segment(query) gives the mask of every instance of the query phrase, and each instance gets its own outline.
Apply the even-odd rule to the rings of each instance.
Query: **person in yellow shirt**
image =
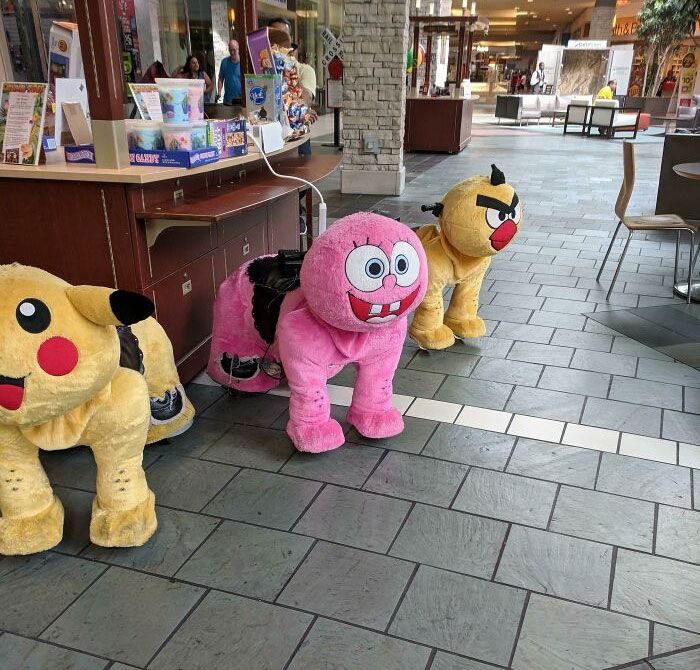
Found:
[[[597,93],[595,97],[596,101],[598,99],[612,100],[614,96],[616,91],[617,83],[615,80],[609,80],[607,85],[601,88]]]

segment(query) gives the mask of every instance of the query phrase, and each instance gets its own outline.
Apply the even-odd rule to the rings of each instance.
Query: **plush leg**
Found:
[[[64,514],[60,501],[55,497],[38,457],[38,448],[26,441],[20,436],[10,447],[4,440],[0,430],[0,526],[0,554],[9,555],[23,555],[41,552],[59,544],[62,538]]]
[[[130,370],[120,369],[112,383],[112,403],[91,421],[89,440],[97,463],[97,495],[93,502],[90,538],[94,544],[111,547],[141,546],[152,536],[157,526],[153,493],[148,488],[142,465],[143,450],[148,430],[150,411],[147,387],[142,376]]]
[[[422,349],[444,349],[453,345],[455,340],[454,335],[450,328],[443,324],[444,304],[442,293],[444,286],[432,283],[421,304],[415,312],[409,331],[411,337]]]
[[[461,283],[456,285],[444,321],[445,325],[452,331],[457,338],[476,338],[486,335],[486,328],[484,322],[477,314],[479,293],[487,265],[475,276],[473,275]]]
[[[367,362],[362,362],[357,365],[357,377],[354,389],[352,403],[346,418],[362,436],[370,438],[386,438],[400,434],[404,427],[402,415],[392,404],[393,390],[393,378],[401,353],[402,338],[397,341],[395,351],[384,352],[384,355]]]

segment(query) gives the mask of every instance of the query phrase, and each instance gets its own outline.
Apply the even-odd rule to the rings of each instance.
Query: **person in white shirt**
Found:
[[[532,75],[530,83],[533,89],[533,93],[544,93],[545,81],[544,62],[540,62],[538,67]]]

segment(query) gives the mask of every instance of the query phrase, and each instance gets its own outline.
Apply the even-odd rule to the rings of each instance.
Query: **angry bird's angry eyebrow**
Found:
[[[490,208],[505,212],[511,211],[515,208],[519,201],[517,194],[515,192],[511,204],[509,205],[495,198],[486,195],[478,194],[476,200],[476,205],[478,206]]]

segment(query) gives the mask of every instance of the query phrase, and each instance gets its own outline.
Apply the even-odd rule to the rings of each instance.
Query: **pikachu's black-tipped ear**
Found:
[[[439,217],[442,212],[444,208],[443,203],[439,202],[431,205],[421,205],[421,211],[425,212],[430,211],[432,212],[434,216]]]
[[[66,289],[67,297],[73,305],[85,318],[99,325],[130,325],[146,319],[154,313],[154,306],[151,300],[141,294],[128,291],[83,285],[84,286],[72,286]]]
[[[491,165],[492,171],[490,181],[491,185],[495,186],[500,185],[505,183],[505,176],[503,172],[497,168],[498,167],[494,164]]]

